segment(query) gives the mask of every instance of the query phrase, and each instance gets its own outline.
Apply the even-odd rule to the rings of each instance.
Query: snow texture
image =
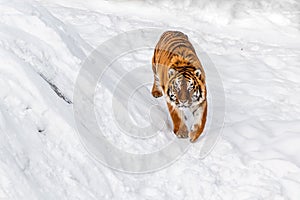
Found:
[[[193,0],[173,1],[169,0],[155,1],[151,0],[139,1],[108,1],[76,0],[30,1],[0,0],[0,199],[132,199],[173,199],[212,199],[216,200],[225,199],[253,200],[264,199],[280,200],[287,199],[298,200],[300,196],[300,9],[300,2],[296,0],[241,0],[210,0],[197,1]],[[220,73],[226,97],[226,115],[223,134],[211,153],[203,159],[199,159],[199,152],[196,145],[189,148],[187,152],[170,166],[156,172],[143,174],[131,174],[115,171],[95,161],[83,146],[77,133],[72,109],[74,85],[82,63],[87,56],[99,45],[114,36],[127,31],[150,27],[183,31],[207,53]],[[149,153],[158,149],[175,136],[162,133],[155,141],[149,140],[142,141],[130,140],[125,136],[108,134],[107,139],[125,151]],[[96,113],[104,124],[101,129],[108,133],[116,133],[117,126],[113,123],[111,103],[112,93],[103,84],[99,84],[95,95]],[[117,62],[122,62],[128,71],[139,65],[151,64],[152,51],[140,51],[120,58]],[[132,117],[140,109],[130,104]],[[147,122],[147,118],[141,119],[137,123],[142,124]]]

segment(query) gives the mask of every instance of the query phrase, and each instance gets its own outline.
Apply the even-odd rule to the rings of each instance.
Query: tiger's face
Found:
[[[171,103],[171,104],[175,105],[179,108],[185,108],[202,103],[205,99],[205,87],[201,80],[201,71],[198,69],[191,71],[176,71],[175,69],[171,68],[168,73],[169,79],[169,81],[167,93],[167,97]]]

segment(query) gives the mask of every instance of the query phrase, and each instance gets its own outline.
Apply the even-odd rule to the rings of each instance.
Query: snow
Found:
[[[300,158],[298,154],[300,150],[300,68],[300,4],[297,0],[229,1],[209,0],[199,1],[187,0],[175,2],[170,0],[156,1],[94,1],[90,0],[17,1],[0,0],[0,199],[266,199],[300,199]],[[226,108],[223,132],[212,150],[205,157],[200,152],[203,144],[209,136],[209,131],[173,162],[161,169],[146,173],[136,174],[117,171],[104,165],[87,148],[77,130],[77,125],[74,116],[74,94],[75,84],[85,59],[102,43],[114,37],[132,30],[155,28],[162,30],[176,29],[185,32],[194,43],[199,45],[204,54],[199,55],[201,61],[207,55],[219,73],[224,89]],[[157,152],[172,142],[177,140],[170,130],[171,125],[163,99],[154,100],[147,92],[151,86],[151,49],[142,49],[119,57],[114,66],[105,78],[97,84],[94,101],[97,120],[107,140],[123,152],[147,154]],[[150,82],[138,90],[144,97],[133,91],[129,102],[130,118],[135,120],[134,124],[148,125],[149,118],[167,122],[164,130],[141,140],[121,132],[115,120],[112,103],[113,93],[122,91],[112,91],[112,86],[139,67],[145,70],[137,72],[143,75],[131,78]],[[123,68],[116,71],[117,63],[122,63]],[[148,117],[158,112],[161,118]],[[154,108],[149,110],[149,105],[157,104]],[[208,130],[213,119],[209,117]]]

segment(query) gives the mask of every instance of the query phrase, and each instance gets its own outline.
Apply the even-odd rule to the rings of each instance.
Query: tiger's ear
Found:
[[[196,69],[195,72],[194,72],[196,77],[200,78],[201,74],[201,70],[200,69]]]
[[[168,70],[168,76],[169,78],[173,76],[174,74],[175,76],[176,70],[172,68],[171,68]]]

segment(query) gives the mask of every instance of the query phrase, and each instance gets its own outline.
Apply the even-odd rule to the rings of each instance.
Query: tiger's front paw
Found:
[[[198,135],[196,131],[192,131],[192,133],[191,131],[189,135],[190,141],[191,142],[195,142],[196,141],[198,137],[196,136]]]
[[[187,138],[188,136],[188,130],[186,125],[182,126],[181,129],[180,127],[178,131],[174,131],[174,132],[178,138]]]
[[[191,143],[196,142],[197,138],[198,139],[202,132],[200,131],[202,130],[197,130],[199,129],[195,130],[189,133],[190,142],[193,142]]]
[[[153,97],[158,98],[164,95],[159,91],[152,91],[152,93]]]
[[[152,90],[152,93],[153,97],[157,98],[163,96],[162,92],[158,90]]]

